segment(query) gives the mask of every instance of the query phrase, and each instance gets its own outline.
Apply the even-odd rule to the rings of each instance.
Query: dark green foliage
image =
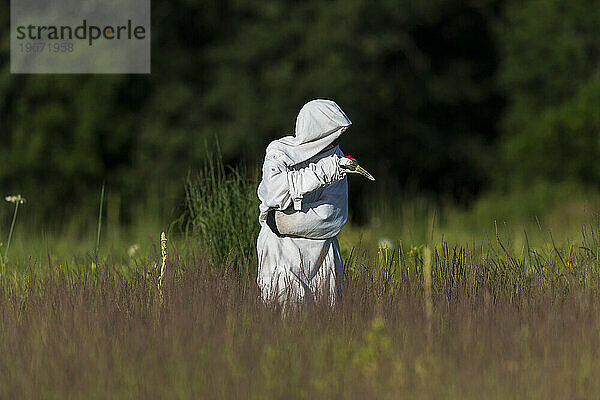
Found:
[[[108,195],[119,199],[120,223],[133,222],[150,212],[163,221],[179,212],[185,171],[201,165],[206,160],[205,143],[219,138],[226,164],[259,165],[269,140],[292,133],[296,114],[303,103],[315,97],[335,98],[355,123],[341,146],[377,175],[379,188],[357,181],[350,186],[354,221],[361,222],[367,214],[364,192],[386,192],[390,185],[405,193],[417,192],[467,203],[496,176],[494,187],[526,186],[533,180],[566,181],[592,186],[600,183],[598,134],[600,81],[598,68],[600,33],[599,0],[559,0],[421,1],[365,0],[329,1],[223,1],[177,0],[153,3],[152,74],[148,76],[56,76],[10,75],[9,70],[9,12],[1,12],[0,49],[0,185],[6,193],[20,193],[29,199],[30,211],[40,216],[35,222],[64,221],[65,210],[76,218],[93,214],[98,190],[105,181]],[[4,224],[9,219],[9,209],[0,206],[0,218]],[[498,125],[503,137],[495,141]]]
[[[581,86],[577,93],[567,98],[559,105],[544,107],[535,118],[525,124],[526,134],[506,136],[502,149],[510,166],[519,166],[511,169],[512,175],[522,182],[540,178],[549,181],[558,181],[573,180],[589,184],[600,184],[600,166],[597,162],[600,158],[600,75],[597,75]]]
[[[500,74],[500,81],[508,98],[509,107],[504,122],[504,135],[501,145],[501,151],[506,161],[504,181],[516,178],[518,183],[526,183],[534,179],[549,181],[575,180],[580,182],[596,184],[600,183],[600,170],[597,162],[600,152],[598,132],[600,128],[600,46],[600,26],[599,1],[578,0],[570,1],[555,0],[543,1],[509,1],[505,14],[505,19],[499,30],[499,41],[503,53]]]
[[[335,98],[355,123],[342,147],[356,156],[382,180],[396,181],[399,185],[459,196],[476,193],[485,178],[486,144],[493,136],[497,109],[492,80],[496,57],[487,21],[496,1],[475,8],[460,1],[371,1],[359,0],[326,2],[314,1],[176,1],[152,3],[152,74],[148,76],[49,76],[9,75],[8,47],[0,47],[0,59],[5,60],[0,75],[0,187],[31,199],[31,210],[45,219],[63,220],[65,210],[91,215],[101,183],[106,182],[107,194],[120,197],[122,223],[140,218],[134,209],[139,205],[164,219],[171,216],[183,192],[181,180],[188,169],[194,169],[205,160],[204,143],[218,137],[226,163],[259,164],[269,141],[293,132],[295,117],[303,103],[315,97]],[[1,43],[9,43],[8,12],[0,12],[5,22],[0,29]],[[362,181],[353,186],[353,198],[361,190]]]

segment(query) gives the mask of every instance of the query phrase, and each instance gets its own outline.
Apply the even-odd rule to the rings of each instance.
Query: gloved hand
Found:
[[[274,234],[275,234],[279,237],[282,237],[281,233],[280,233],[276,223],[276,220],[275,213],[280,211],[273,210],[269,210],[267,214],[266,223]]]
[[[339,159],[338,163],[340,167],[344,172],[349,173],[356,173],[360,174],[373,181],[375,181],[375,179],[370,173],[360,166],[356,160],[351,156],[344,156]]]

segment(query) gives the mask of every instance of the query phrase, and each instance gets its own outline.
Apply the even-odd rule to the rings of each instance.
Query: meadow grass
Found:
[[[256,189],[257,180],[226,169],[218,160],[187,180],[187,212],[169,229],[169,241],[159,240],[160,224],[142,226],[119,234],[109,223],[96,252],[97,229],[82,238],[32,232],[31,226],[18,228],[0,285],[0,398],[358,398],[600,398],[600,312],[600,228],[592,195],[588,204],[589,214],[580,212],[582,198],[571,195],[569,207],[557,200],[554,208],[536,211],[535,226],[518,217],[515,224],[506,224],[511,207],[483,206],[470,212],[437,209],[427,202],[399,202],[395,209],[383,207],[368,226],[346,225],[340,237],[345,266],[343,295],[333,308],[320,299],[293,307],[283,314],[277,305],[261,303],[256,283],[255,237],[258,231]],[[563,221],[558,232],[547,222],[565,210],[575,209],[575,218]],[[474,213],[480,213],[481,225],[467,223]]]
[[[582,245],[565,252],[559,249],[520,256],[504,249],[501,243],[484,248],[456,247],[440,242],[421,248],[388,250],[388,255],[356,250],[347,258],[343,296],[332,309],[323,301],[304,303],[283,315],[277,306],[261,304],[250,266],[236,265],[226,260],[217,265],[202,242],[185,240],[169,246],[164,280],[159,293],[161,251],[158,247],[149,256],[134,260],[100,257],[94,269],[83,257],[77,265],[53,262],[42,269],[35,263],[23,271],[5,275],[0,281],[0,398],[10,398],[316,398],[592,398],[600,396],[600,317],[597,309],[600,293],[598,232],[589,232]]]

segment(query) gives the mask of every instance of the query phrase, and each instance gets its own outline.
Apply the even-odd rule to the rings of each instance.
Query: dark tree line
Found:
[[[177,0],[152,4],[152,75],[120,75],[9,75],[9,12],[0,13],[0,144],[0,187],[5,193],[19,192],[31,199],[43,219],[62,214],[58,210],[93,207],[103,181],[113,195],[118,195],[126,217],[138,204],[153,205],[168,212],[180,201],[185,173],[199,167],[217,140],[226,163],[255,165],[261,162],[268,141],[292,132],[296,114],[303,103],[315,97],[335,98],[355,124],[342,146],[378,176],[379,190],[420,191],[468,204],[478,193],[497,184],[505,187],[532,179],[576,179],[588,183],[600,182],[600,169],[597,165],[600,88],[598,76],[599,1],[404,0],[260,1],[241,0],[229,1]],[[375,188],[352,184],[356,197]]]

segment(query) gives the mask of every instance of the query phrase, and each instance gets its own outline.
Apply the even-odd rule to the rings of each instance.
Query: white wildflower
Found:
[[[381,248],[385,248],[389,249],[393,248],[393,243],[389,238],[383,237],[385,238],[381,238],[378,242],[378,247]]]
[[[26,199],[19,194],[20,195],[9,195],[5,197],[5,199],[7,202],[20,204],[24,204],[26,200]]]
[[[139,245],[137,244],[133,244],[133,245],[129,247],[127,252],[128,252],[129,257],[133,257],[137,253],[139,249]]]

